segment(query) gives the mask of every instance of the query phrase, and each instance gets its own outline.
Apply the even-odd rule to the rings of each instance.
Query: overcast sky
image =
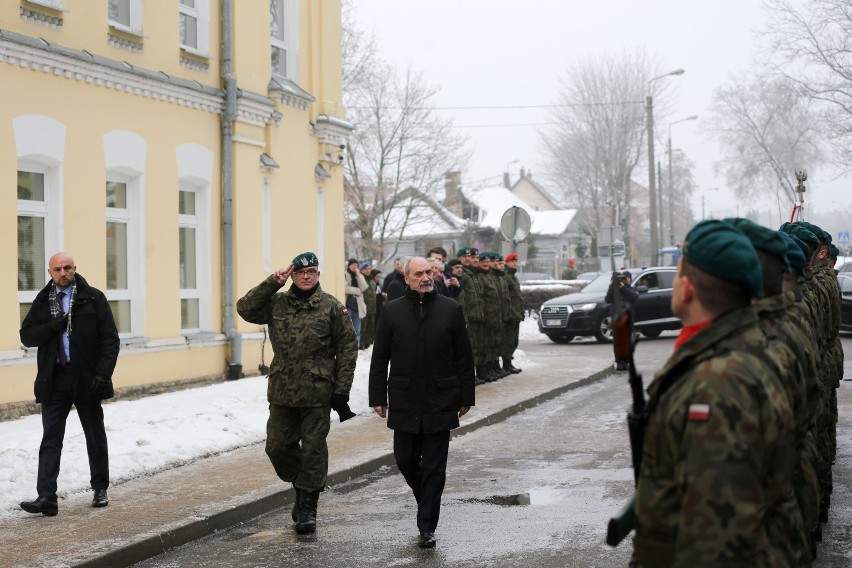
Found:
[[[358,27],[375,35],[381,56],[402,70],[409,66],[424,73],[428,83],[441,89],[434,102],[440,107],[549,105],[555,102],[560,76],[580,58],[643,48],[660,63],[661,74],[682,67],[686,74],[659,80],[670,83],[671,113],[669,120],[656,122],[657,139],[666,139],[670,122],[698,114],[699,120],[682,122],[672,127],[673,148],[681,148],[696,165],[694,173],[697,185],[705,191],[707,213],[718,217],[738,213],[731,193],[724,189],[724,179],[714,176],[712,165],[718,154],[715,143],[706,141],[700,133],[700,118],[705,117],[714,89],[726,81],[730,74],[751,68],[760,40],[756,33],[766,16],[758,0],[716,0],[712,2],[686,2],[679,0],[417,0],[355,0]],[[463,180],[469,186],[489,178],[499,184],[507,167],[515,180],[522,165],[541,180],[546,171],[538,132],[549,119],[546,108],[526,109],[470,109],[441,111],[454,115],[455,124],[470,138],[474,154]],[[806,199],[812,210],[852,205],[851,181],[828,183],[829,174],[815,172],[809,181]],[[698,193],[692,202],[696,216],[700,216],[701,200]],[[656,155],[666,166],[664,146],[657,144]],[[739,213],[744,214],[754,204],[741,204]]]

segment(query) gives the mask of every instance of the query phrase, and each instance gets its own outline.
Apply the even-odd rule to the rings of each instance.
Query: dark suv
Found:
[[[577,336],[594,336],[600,343],[612,342],[610,306],[605,300],[611,278],[611,273],[603,273],[579,292],[566,295],[546,301],[539,310],[539,330],[555,343],[567,343]],[[655,337],[665,330],[675,330],[681,328],[681,322],[671,313],[671,301],[673,281],[676,274],[676,267],[654,267],[643,269],[627,269],[633,276],[632,285],[640,295],[634,306],[634,329],[647,337]]]

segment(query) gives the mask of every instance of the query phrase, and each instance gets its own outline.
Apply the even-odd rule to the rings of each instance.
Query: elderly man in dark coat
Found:
[[[435,547],[434,535],[439,517],[441,497],[445,482],[450,430],[459,426],[459,420],[474,404],[474,370],[472,352],[461,309],[457,302],[435,292],[429,263],[423,257],[414,257],[405,264],[404,271],[407,287],[405,296],[385,305],[379,322],[373,349],[369,380],[369,400],[378,416],[388,419],[388,427],[394,430],[394,453],[398,468],[411,488],[418,504],[417,525],[420,532],[419,546],[423,548]]]

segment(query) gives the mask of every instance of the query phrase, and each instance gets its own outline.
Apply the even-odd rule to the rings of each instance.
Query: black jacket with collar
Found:
[[[474,370],[472,352],[461,308],[457,302],[434,292],[427,293],[421,298],[417,292],[407,289],[405,296],[385,304],[378,324],[372,355],[369,380],[369,394],[370,406],[388,406],[388,428],[413,433],[432,433],[446,431],[459,426],[458,413],[460,406],[474,406]]]
[[[74,379],[74,400],[87,401],[92,400],[91,381],[97,375],[111,380],[120,349],[119,335],[105,295],[99,290],[88,285],[85,279],[78,273],[75,278],[77,288],[75,301],[71,311],[72,330],[69,345],[71,367],[70,371]],[[28,347],[38,347],[37,358],[38,370],[34,385],[35,402],[49,401],[52,390],[58,340],[58,334],[51,329],[50,290],[54,285],[52,280],[39,292],[22,324],[20,331],[21,342]],[[107,394],[99,399],[111,398],[114,394],[111,385]]]

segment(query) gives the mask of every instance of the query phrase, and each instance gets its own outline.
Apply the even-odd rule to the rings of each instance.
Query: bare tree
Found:
[[[422,205],[433,200],[443,190],[445,172],[460,169],[466,163],[465,140],[454,131],[452,120],[439,116],[433,101],[438,89],[427,84],[422,74],[409,69],[401,75],[390,65],[378,59],[374,53],[366,54],[359,51],[359,46],[371,49],[373,44],[353,29],[352,13],[346,14],[344,36],[352,39],[349,51],[344,51],[345,86],[344,99],[349,118],[355,124],[356,130],[350,137],[345,163],[345,195],[348,224],[347,241],[360,258],[374,258],[385,262],[396,254],[397,250],[386,250],[385,244],[390,240],[397,241],[403,237]]]
[[[770,60],[775,62],[777,71],[792,81],[811,98],[824,104],[822,108],[830,115],[823,122],[829,134],[837,143],[832,146],[835,158],[841,166],[848,170],[852,167],[852,44],[852,3],[848,0],[811,0],[795,2],[788,0],[767,0],[765,4],[770,14],[766,34],[770,39]]]
[[[809,99],[789,80],[764,74],[750,74],[733,78],[715,91],[708,118],[704,125],[707,134],[721,142],[722,157],[715,165],[716,171],[724,174],[728,185],[741,201],[757,201],[767,196],[773,199],[781,218],[795,201],[795,170],[804,168],[813,169],[820,163],[820,138],[814,127],[815,121]]]
[[[582,223],[596,241],[602,226],[621,226],[624,230],[626,247],[630,249],[642,222],[635,210],[639,200],[648,200],[646,191],[636,196],[637,185],[631,181],[635,173],[642,172],[646,131],[645,98],[649,78],[653,76],[655,67],[643,51],[585,60],[568,70],[562,81],[553,118],[556,125],[543,134],[543,144],[549,159],[554,184],[564,193],[564,201],[577,208]]]

